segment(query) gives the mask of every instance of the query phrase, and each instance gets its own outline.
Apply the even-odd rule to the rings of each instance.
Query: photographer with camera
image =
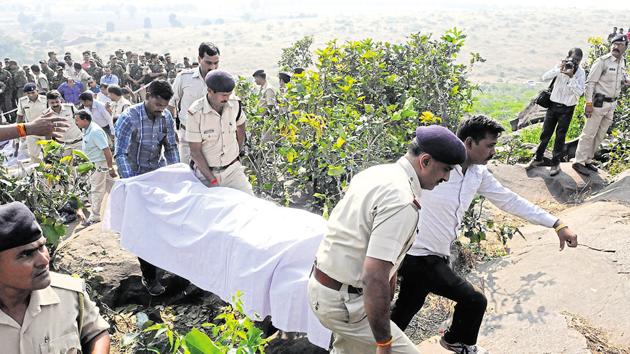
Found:
[[[560,160],[564,151],[565,139],[574,111],[576,105],[580,96],[584,93],[585,87],[585,72],[579,65],[583,56],[581,48],[573,48],[568,52],[568,57],[562,60],[560,64],[547,72],[542,77],[543,80],[553,79],[549,108],[547,110],[540,138],[540,142],[538,146],[534,157],[527,167],[529,169],[542,165],[544,153],[555,129],[556,135],[552,156],[552,165],[550,169],[550,175],[555,177],[560,171]]]
[[[621,92],[622,84],[628,84],[624,55],[627,48],[628,39],[626,35],[619,34],[611,42],[610,53],[600,57],[593,63],[586,82],[585,95],[585,112],[586,120],[578,143],[575,160],[572,166],[579,174],[587,175],[598,170],[593,161],[595,150],[606,136],[607,132],[613,121],[613,114],[617,104],[617,100]]]

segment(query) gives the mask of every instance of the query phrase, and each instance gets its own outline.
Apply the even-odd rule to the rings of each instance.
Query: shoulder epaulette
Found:
[[[50,272],[51,282],[52,287],[64,289],[73,291],[81,293],[85,290],[85,284],[83,280],[79,278],[75,278],[71,276],[54,272]]]

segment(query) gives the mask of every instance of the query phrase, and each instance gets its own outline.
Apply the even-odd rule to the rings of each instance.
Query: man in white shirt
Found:
[[[202,42],[198,48],[198,67],[184,70],[177,75],[172,85],[174,94],[169,104],[169,110],[174,117],[178,117],[179,122],[177,131],[179,142],[178,146],[180,155],[180,162],[188,164],[191,160],[191,156],[189,143],[186,139],[186,130],[188,113],[188,109],[192,103],[206,96],[208,89],[205,80],[206,75],[211,71],[219,68],[220,54],[220,50],[213,43],[207,42]]]
[[[109,139],[113,139],[114,128],[112,116],[107,110],[105,105],[97,100],[94,100],[92,92],[88,90],[82,93],[79,97],[80,102],[83,107],[91,116],[90,121],[93,122],[103,129],[103,131],[108,135]]]
[[[574,48],[569,51],[567,58],[562,60],[560,64],[543,74],[542,79],[545,80],[554,79],[553,87],[550,98],[551,104],[547,110],[540,138],[540,144],[539,144],[534,157],[527,167],[529,169],[542,165],[545,151],[554,131],[556,131],[556,136],[552,156],[552,165],[550,171],[551,176],[557,175],[560,171],[560,160],[564,151],[565,143],[565,139],[575,108],[580,96],[584,93],[586,77],[585,72],[579,65],[583,56],[581,48]]]
[[[131,102],[124,97],[122,90],[118,85],[112,85],[107,88],[108,96],[111,100],[110,105],[111,112],[114,122],[116,122],[119,116],[127,109],[131,106]]]
[[[499,123],[484,116],[476,116],[462,122],[457,135],[464,143],[467,154],[466,161],[451,172],[449,180],[439,185],[431,191],[423,191],[420,200],[421,207],[417,235],[413,245],[407,254],[399,272],[401,279],[399,296],[392,311],[392,321],[404,330],[414,316],[421,308],[427,295],[433,293],[450,299],[457,302],[451,326],[445,333],[440,342],[443,347],[458,353],[482,353],[485,351],[476,345],[479,330],[487,304],[484,294],[454,272],[449,266],[450,246],[456,241],[459,227],[464,216],[476,194],[483,195],[499,208],[533,223],[555,229],[558,235],[561,251],[567,243],[571,247],[577,247],[577,236],[557,218],[529,202],[503,186],[494,178],[485,165],[494,155],[496,142],[503,128]]]

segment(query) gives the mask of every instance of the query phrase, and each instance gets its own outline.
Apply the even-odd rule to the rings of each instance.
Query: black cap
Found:
[[[2,251],[25,245],[38,240],[42,237],[42,232],[40,227],[35,218],[34,214],[22,202],[14,202],[0,206],[0,251]]]
[[[291,78],[292,77],[288,74],[283,72],[280,72],[278,75],[279,79],[285,83],[286,83],[290,82]]]
[[[466,158],[466,150],[464,144],[456,135],[446,128],[438,125],[431,125],[429,126],[421,126],[416,129],[416,133],[415,142],[421,147],[422,151],[428,154],[433,158],[441,162],[451,165],[462,164]]]
[[[36,84],[31,82],[24,84],[23,90],[26,94],[26,92],[36,91]]]
[[[301,74],[305,71],[304,68],[299,67],[295,67],[297,68],[294,68],[294,74]]]
[[[231,74],[225,71],[219,70],[212,70],[206,75],[205,80],[207,87],[216,92],[222,92],[224,93],[233,91],[235,86],[235,81]]]
[[[622,42],[627,45],[628,41],[627,35],[625,34],[618,34],[618,35],[614,37],[611,41],[611,43],[620,42]]]

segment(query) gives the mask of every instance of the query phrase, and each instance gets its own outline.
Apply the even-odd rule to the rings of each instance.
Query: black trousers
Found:
[[[143,278],[145,278],[147,282],[150,282],[155,280],[157,276],[157,267],[140,258],[138,258],[140,265],[140,267]]]
[[[452,323],[444,335],[444,339],[450,343],[463,343],[467,345],[476,345],[479,329],[488,303],[484,294],[474,288],[470,283],[453,272],[445,258],[437,256],[415,256],[407,255],[404,260],[399,271],[401,279],[399,296],[392,310],[391,319],[400,329],[405,330],[413,317],[422,307],[427,296],[430,293],[445,297],[456,302]]]
[[[552,102],[546,113],[540,138],[540,142],[536,151],[535,156],[535,160],[542,160],[548,144],[555,130],[556,136],[552,156],[552,162],[554,165],[558,165],[562,156],[564,148],[566,135],[574,112],[575,106],[568,106],[558,103]]]

